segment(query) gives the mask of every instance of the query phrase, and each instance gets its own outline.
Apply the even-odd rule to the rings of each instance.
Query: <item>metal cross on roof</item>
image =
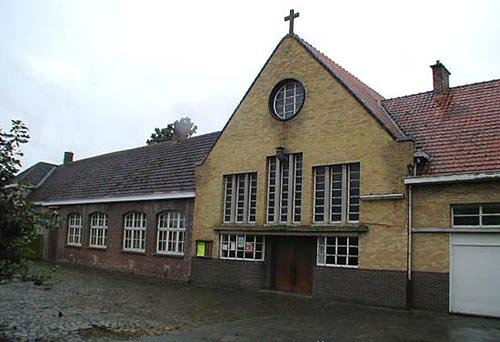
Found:
[[[294,19],[299,17],[300,13],[299,12],[295,13],[293,8],[292,10],[291,8],[289,16],[287,16],[283,19],[286,21],[290,21],[289,32],[289,34],[293,34],[294,32]]]

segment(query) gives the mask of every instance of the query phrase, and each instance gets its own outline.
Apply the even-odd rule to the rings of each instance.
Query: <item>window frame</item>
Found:
[[[327,267],[350,268],[359,268],[360,248],[360,240],[359,236],[340,236],[318,236],[317,240],[316,257],[316,266],[321,267]],[[346,264],[342,264],[334,263],[336,264],[327,263],[327,256],[334,256],[336,261],[339,256],[346,258]],[[340,245],[340,247],[346,247],[346,253],[338,255],[338,250],[339,246],[338,241],[339,238],[347,238],[346,245]],[[335,254],[327,254],[327,247],[335,247]],[[349,255],[350,248],[357,248],[357,255]],[[327,238],[335,238],[335,245],[327,244]],[[356,258],[356,265],[349,265],[349,258]],[[357,244],[352,246],[350,242],[354,237],[357,241]],[[324,248],[324,253],[320,253],[320,248],[322,245]],[[323,255],[324,262],[320,262],[320,255]],[[320,240],[323,240],[323,244],[320,243]]]
[[[273,88],[270,94],[268,102],[269,110],[275,119],[282,121],[286,121],[293,118],[300,112],[303,107],[306,100],[306,90],[303,84],[298,79],[292,78],[286,78],[277,83]],[[292,114],[288,116],[285,115],[285,111],[279,114],[276,108],[276,100],[278,96],[282,89],[293,84],[295,86],[294,89],[293,102],[294,110]],[[297,86],[301,87],[302,95],[302,100],[300,104],[297,103],[297,98],[301,96],[297,92]],[[283,99],[284,101],[283,105],[285,110],[286,104],[284,99]]]
[[[123,251],[130,252],[145,253],[146,249],[147,217],[145,213],[137,211],[133,211],[124,215],[123,220],[124,221],[123,228]],[[132,219],[133,227],[127,227],[127,217],[132,215]],[[143,246],[143,248],[135,248],[133,247],[135,239],[139,241],[140,246]],[[138,219],[141,224],[140,226],[135,226],[135,221],[136,223]],[[127,243],[127,240],[130,240],[131,247],[126,247]],[[127,231],[130,231],[130,238],[127,238]],[[136,235],[140,236],[136,239]],[[139,216],[139,218],[135,217]]]
[[[187,223],[186,216],[182,211],[175,211],[165,211],[157,215],[157,221],[156,254],[168,255],[185,256],[186,232],[186,227]],[[172,223],[171,216],[175,214],[176,216],[174,219],[177,225],[176,227],[170,227],[171,221]],[[165,250],[159,248],[161,243],[165,243]],[[174,251],[170,250],[170,243],[174,243]],[[162,220],[162,216],[166,216],[164,221]],[[166,222],[166,227],[161,225]],[[172,233],[173,239],[169,238]],[[160,236],[164,234],[164,239]]]
[[[79,213],[70,213],[67,217],[67,239],[66,241],[68,246],[81,247],[82,245],[83,218],[83,216]],[[75,222],[75,221],[79,221],[79,224]],[[74,232],[77,231],[78,233]],[[76,242],[75,240],[76,237]]]
[[[223,176],[223,187],[224,191],[223,202],[223,213],[222,222],[225,224],[247,224],[254,225],[256,222],[257,192],[258,183],[257,172],[246,172],[248,173],[229,174]],[[244,185],[243,188],[243,203],[240,207],[239,193],[240,189],[240,179],[243,178]],[[240,215],[237,211],[241,208],[243,211],[241,215],[242,219],[239,219]],[[231,184],[230,193],[228,193],[228,185]]]
[[[359,162],[325,165],[313,166],[313,187],[312,218],[313,224],[329,224],[333,225],[348,224],[359,224],[360,220],[360,200],[361,178],[361,166]],[[317,192],[318,194],[317,184],[318,170],[323,169],[324,173],[323,206],[323,213],[317,213],[317,208],[322,205],[317,205]],[[333,204],[334,195],[333,192],[339,190],[333,187],[333,183],[338,182],[334,180],[334,175],[339,173],[333,169],[341,167],[341,184],[340,205]],[[358,173],[358,179],[354,180],[358,182],[358,188],[351,186],[351,178],[353,173]],[[341,208],[340,215],[340,220],[333,220],[333,216],[339,214],[332,211],[334,206]],[[354,188],[358,190],[358,196],[351,196],[351,192]],[[351,198],[357,197],[358,204],[351,204]],[[350,219],[350,215],[358,215],[357,221]],[[351,206],[357,206],[357,211],[351,211]],[[317,220],[316,216],[323,215],[323,220]],[[358,170],[350,169],[356,165]]]
[[[304,164],[303,153],[289,153],[285,162],[280,160],[277,156],[271,156],[267,157],[267,178],[266,201],[266,224],[275,224],[298,225],[302,222],[302,197],[304,189],[304,179],[303,175],[304,169]],[[288,171],[287,182],[287,195],[283,197],[284,172]],[[286,207],[286,214],[283,213],[283,207]],[[283,215],[286,215],[286,220],[283,220]],[[270,183],[274,178],[274,184]],[[299,185],[299,189],[297,192],[297,185]],[[273,219],[269,220],[272,215]],[[271,169],[274,165],[274,170]],[[271,199],[271,194],[274,197]],[[274,176],[272,178],[272,171]]]
[[[229,260],[249,261],[260,262],[265,262],[266,241],[265,236],[261,235],[252,234],[226,233],[220,233],[219,238],[219,255],[220,259]],[[243,250],[238,248],[239,238],[243,237],[245,241],[244,244],[253,243],[253,258],[246,258],[246,253],[250,253],[250,251],[246,251],[246,245]],[[228,236],[228,248],[224,250],[224,236]],[[243,252],[243,257],[237,257],[238,252]],[[261,251],[257,250],[257,246],[259,243],[262,247]],[[235,246],[235,249],[230,248],[230,244],[234,242]],[[256,255],[259,251],[261,254],[261,258],[256,258]],[[235,255],[234,257],[229,256],[229,253],[234,251]],[[253,241],[247,241],[247,237],[253,237]],[[223,255],[225,250],[229,251],[227,256]],[[257,238],[261,238],[263,240],[261,242],[257,242]],[[232,242],[231,237],[235,237]]]
[[[108,231],[109,225],[108,227],[109,218],[108,214],[101,212],[94,212],[89,217],[90,224],[89,241],[89,247],[94,248],[99,248],[103,249],[107,248],[108,238]],[[94,225],[94,217],[97,217],[98,224],[101,218],[103,222],[102,226],[101,224]],[[95,237],[96,244],[92,242],[95,234],[100,231],[102,231],[102,235],[98,234]],[[102,244],[97,243],[99,240],[104,241],[104,243]],[[101,214],[104,217],[100,218]]]
[[[462,229],[460,228],[483,229],[496,229],[500,228],[500,224],[496,225],[484,225],[483,220],[484,216],[500,216],[500,211],[495,213],[483,213],[483,206],[494,205],[500,206],[500,203],[462,203],[458,204],[451,204],[451,228],[457,228]],[[477,225],[455,225],[455,217],[477,217],[479,224]],[[460,215],[455,214],[455,209],[459,207],[464,207],[467,206],[477,206],[479,210],[477,215],[473,214],[458,214]]]

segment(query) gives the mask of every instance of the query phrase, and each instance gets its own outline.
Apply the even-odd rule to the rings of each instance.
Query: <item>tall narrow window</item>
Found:
[[[104,213],[93,213],[90,218],[91,223],[90,232],[90,238],[89,247],[104,248],[107,246],[108,219],[108,215]]]
[[[124,221],[124,233],[123,250],[128,251],[145,252],[146,225],[146,216],[144,213],[136,212],[131,212],[125,216]]]
[[[267,201],[267,223],[300,223],[301,219],[302,176],[302,170],[303,168],[302,153],[292,154],[284,155],[281,159],[275,156],[268,158],[268,178]]]
[[[163,254],[184,255],[184,247],[186,223],[185,215],[180,212],[168,212],[158,215],[157,253]]]
[[[345,164],[316,167],[314,169],[314,222],[321,223],[355,223],[359,221],[360,187],[360,163],[352,163],[350,164]]]
[[[81,246],[82,226],[82,218],[81,214],[73,213],[68,216],[68,242],[67,240],[68,245],[75,246]]]
[[[242,174],[228,175],[224,176],[225,193],[224,202],[224,223],[255,223],[256,215],[257,178],[257,173],[244,173]]]

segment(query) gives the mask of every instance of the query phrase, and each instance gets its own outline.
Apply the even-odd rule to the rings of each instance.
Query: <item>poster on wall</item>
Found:
[[[245,237],[243,236],[238,236],[237,241],[238,250],[239,249],[243,249],[245,245]]]
[[[253,252],[254,250],[254,243],[252,242],[247,242],[245,245],[245,251],[248,252]]]

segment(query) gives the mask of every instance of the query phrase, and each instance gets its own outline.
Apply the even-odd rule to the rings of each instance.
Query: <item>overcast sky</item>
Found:
[[[60,163],[64,151],[74,151],[76,159],[143,145],[155,127],[162,127],[182,116],[190,116],[197,125],[199,134],[220,130],[281,38],[288,32],[288,24],[282,20],[292,7],[301,13],[295,24],[295,32],[387,98],[431,90],[432,83],[430,66],[439,58],[450,71],[452,86],[500,78],[500,1],[312,1],[216,1],[104,1],[52,1],[0,0],[0,128],[9,129],[11,119],[21,119],[30,127],[32,139],[24,148],[23,168],[40,161]]]

